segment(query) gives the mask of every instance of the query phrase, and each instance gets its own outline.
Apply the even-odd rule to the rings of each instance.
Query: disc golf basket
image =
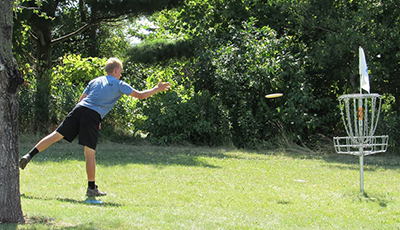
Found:
[[[378,94],[350,94],[348,95],[339,96],[339,104],[344,125],[348,136],[346,137],[334,137],[334,146],[337,153],[342,154],[349,154],[359,156],[360,162],[360,189],[363,194],[364,192],[364,172],[363,168],[364,160],[364,156],[384,152],[386,152],[388,143],[388,135],[374,136],[375,131],[378,123],[381,106],[382,96]]]

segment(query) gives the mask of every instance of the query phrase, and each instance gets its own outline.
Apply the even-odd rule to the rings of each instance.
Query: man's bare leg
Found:
[[[49,147],[50,146],[54,143],[55,143],[63,139],[63,135],[62,135],[56,131],[54,131],[45,137],[40,140],[30,152],[26,154],[20,159],[19,164],[20,168],[23,170],[33,157],[33,156]]]
[[[59,133],[56,130],[40,140],[35,146],[35,148],[37,148],[39,152],[41,152],[46,149],[53,144],[61,140],[64,136]]]
[[[99,191],[95,183],[96,164],[95,157],[95,150],[85,146],[84,148],[84,152],[86,160],[86,170],[87,174],[88,182],[87,196],[91,197],[98,196],[103,196],[107,194],[108,193]]]
[[[86,146],[84,148],[84,152],[86,159],[86,169],[88,181],[95,181],[95,173],[96,169],[95,156],[95,150],[92,149]]]

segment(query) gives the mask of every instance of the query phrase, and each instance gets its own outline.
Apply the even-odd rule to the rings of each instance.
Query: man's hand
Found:
[[[157,85],[158,91],[166,91],[170,89],[171,85],[169,82],[166,82],[164,83],[160,80],[158,84]]]
[[[160,92],[165,91],[170,89],[171,85],[169,82],[165,82],[165,83],[160,80],[158,84],[154,87],[150,89],[142,91],[138,91],[134,89],[130,95],[131,96],[142,100],[147,98],[158,92]]]

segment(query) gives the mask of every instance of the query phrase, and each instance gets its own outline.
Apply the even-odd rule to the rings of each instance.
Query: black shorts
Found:
[[[79,144],[90,148],[94,150],[96,149],[98,139],[99,131],[99,125],[101,121],[101,115],[95,111],[85,107],[80,106],[74,108],[64,120],[56,130],[59,133],[64,136],[67,141],[72,142],[78,134],[79,136]]]

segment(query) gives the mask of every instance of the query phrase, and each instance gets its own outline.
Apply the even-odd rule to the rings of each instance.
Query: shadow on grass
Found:
[[[124,144],[110,143],[100,143],[96,150],[96,160],[98,165],[108,166],[132,164],[142,164],[160,166],[178,165],[187,166],[213,168],[220,168],[219,166],[209,163],[209,160],[203,158],[216,158],[220,159],[231,158],[235,158],[235,156],[223,153],[226,151],[212,148],[186,147],[170,147],[148,146],[136,146]],[[84,161],[83,147],[77,144],[75,141],[71,144],[61,141],[63,142],[54,144],[48,149],[36,155],[33,161],[40,162],[45,162],[49,161],[56,162],[61,162],[67,160],[75,160]],[[31,147],[21,147],[21,155],[25,154]]]
[[[377,171],[378,169],[393,170],[399,170],[400,162],[400,157],[383,153],[385,154],[378,154],[374,155],[364,156],[363,161],[364,171]],[[341,169],[360,170],[360,157],[353,155],[347,155],[337,154],[335,155],[330,155],[322,156],[322,159],[329,163],[328,167]]]
[[[391,200],[387,197],[382,197],[370,196],[366,193],[363,194],[363,195],[365,199],[369,202],[373,202],[378,204],[379,206],[384,208],[388,206],[387,205]]]
[[[58,201],[70,203],[75,204],[79,204],[95,206],[110,207],[118,207],[122,206],[121,204],[109,202],[100,203],[94,202],[89,202],[87,201],[92,201],[95,199],[93,198],[88,198],[84,200],[78,200],[67,198],[53,198],[39,197],[23,194],[21,194],[21,197],[27,199],[39,200],[48,201]]]
[[[65,223],[58,223],[56,219],[43,216],[25,216],[25,223],[13,224],[0,224],[0,229],[3,230],[29,229],[47,229],[60,230],[69,229],[90,230],[94,230],[98,229],[98,226],[96,226],[92,223],[77,225],[72,226]]]
[[[201,157],[227,158],[229,156],[219,153],[215,153],[195,151],[191,151],[190,149],[178,148],[160,148],[152,147],[145,149],[134,147],[131,149],[122,149],[113,153],[107,150],[105,150],[101,153],[96,156],[101,165],[108,166],[130,164],[140,164],[162,166],[177,165],[198,167],[215,168],[219,168],[219,166],[211,164]]]
[[[73,225],[68,225],[65,223],[58,223],[56,219],[43,216],[25,216],[25,223],[21,224],[10,224],[0,225],[0,229],[8,230],[23,229],[51,229],[58,230],[71,229],[90,230],[94,230],[98,229],[98,227],[91,223],[71,226]]]
[[[359,193],[356,195],[346,195],[348,196],[356,203],[375,203],[380,206],[380,207],[385,208],[389,205],[387,204],[393,201],[393,198],[392,198],[386,194],[382,195],[371,195],[367,193]]]
[[[220,168],[220,166],[211,163],[210,158],[223,159],[241,159],[248,156],[241,154],[231,154],[229,149],[200,147],[179,147],[141,146],[108,142],[103,142],[98,144],[96,155],[97,165],[109,166],[133,164],[137,164],[154,165],[158,167],[174,165],[213,168]],[[255,151],[239,150],[240,153],[268,155],[282,155],[297,159],[305,159],[322,160],[328,163],[326,167],[337,168],[343,170],[359,170],[359,157],[357,156],[333,153],[333,152],[318,154],[302,147],[273,151],[270,150],[253,152]],[[77,140],[72,143],[64,141],[60,141],[35,157],[32,161],[41,162],[45,162],[49,161],[56,162],[62,162],[68,160],[75,160],[84,161],[83,147],[77,144]],[[398,170],[400,165],[400,156],[386,153],[383,153],[364,157],[365,171],[373,171],[380,167],[386,169]],[[21,143],[21,155],[25,154],[28,150],[32,148],[32,144],[25,143]]]
[[[14,230],[18,229],[18,224],[12,224],[4,223],[0,223],[0,229],[5,230]]]
[[[333,149],[327,153],[315,153],[308,149],[300,147],[298,148],[292,148],[287,151],[285,151],[284,155],[295,159],[301,159],[322,160],[328,163],[325,167],[336,168],[342,170],[360,170],[360,160],[359,156],[346,154],[337,154]],[[382,153],[364,156],[364,171],[375,171],[379,168],[393,170],[399,170],[400,166],[400,156],[395,154],[385,152],[387,153]]]

